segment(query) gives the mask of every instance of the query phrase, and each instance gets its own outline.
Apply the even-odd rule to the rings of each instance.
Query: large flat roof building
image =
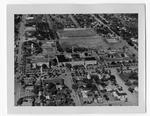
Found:
[[[76,37],[74,38],[81,37],[86,37],[97,36],[96,32],[92,29],[90,28],[85,28],[87,29],[81,28],[78,28],[74,29],[70,29],[58,30],[57,33],[60,39],[70,39],[70,37],[74,37],[72,38]]]
[[[118,43],[118,40],[114,38],[110,38],[112,39],[107,39],[105,40],[109,43]]]

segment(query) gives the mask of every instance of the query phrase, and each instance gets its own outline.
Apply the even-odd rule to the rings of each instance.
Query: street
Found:
[[[120,77],[119,77],[117,72],[116,69],[111,69],[112,75],[114,75],[116,78],[117,83],[121,86],[122,86],[124,92],[126,92],[128,97],[128,102],[131,102],[133,106],[134,105],[138,105],[138,101],[137,97],[135,97],[132,93],[128,91],[128,88],[123,81],[123,79],[122,81]]]
[[[63,76],[64,81],[65,79],[65,84],[69,87],[70,91],[71,89],[72,91],[71,95],[76,105],[77,106],[81,106],[80,98],[79,97],[72,88],[72,86],[73,82],[71,78],[71,74],[72,73],[68,72],[67,76]]]

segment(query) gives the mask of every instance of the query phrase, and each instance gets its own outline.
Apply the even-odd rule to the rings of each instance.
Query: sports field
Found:
[[[124,47],[122,46],[127,46],[127,44],[121,41],[120,41],[117,43],[110,43],[106,42],[106,38],[99,36],[95,36],[91,37],[69,37],[69,39],[61,39],[59,40],[61,45],[61,46],[66,47],[73,47],[71,46],[78,47],[84,47],[88,48],[101,49],[105,49],[105,50],[109,48],[114,49],[118,49]]]
[[[99,48],[99,47],[103,48],[107,48],[107,44],[106,43],[103,39],[104,38],[97,36],[93,36],[95,37],[80,37],[74,38],[76,37],[71,37],[68,39],[64,39],[60,40],[61,46],[64,47],[72,47],[72,46],[76,47],[80,47],[93,48]]]
[[[105,49],[105,50],[109,48],[113,49],[117,49],[121,48],[126,45],[127,47],[127,44],[121,41],[116,40],[116,41],[111,43],[107,41],[108,38],[105,38],[101,36],[98,36],[94,30],[90,28],[85,28],[87,29],[81,28],[83,29],[79,28],[75,28],[77,29],[70,29],[58,30],[57,33],[60,39],[59,40],[61,44],[61,45],[63,48],[68,47],[73,47],[71,46],[78,47],[94,48],[97,49]],[[109,38],[112,42],[113,38]]]

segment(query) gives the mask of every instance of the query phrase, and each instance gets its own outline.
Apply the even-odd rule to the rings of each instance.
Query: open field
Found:
[[[70,37],[70,39],[64,39],[60,40],[61,44],[61,46],[67,46],[65,47],[69,46],[67,47],[75,46],[73,47],[79,46],[80,47],[95,48],[102,47],[103,48],[107,48],[106,42],[104,41],[102,37],[94,36],[96,37]]]
[[[78,47],[76,46],[83,47],[94,48],[99,49],[97,48],[102,49],[107,49],[109,48],[114,49],[118,49],[123,47],[124,46],[128,46],[127,44],[121,41],[120,41],[117,43],[109,43],[105,40],[106,38],[99,36],[94,36],[92,37],[69,37],[69,39],[61,39],[59,40],[61,44],[61,46],[72,47],[70,46]]]

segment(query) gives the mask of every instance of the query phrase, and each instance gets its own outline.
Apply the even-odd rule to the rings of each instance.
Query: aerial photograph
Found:
[[[78,14],[15,14],[14,17],[14,106],[18,107],[21,106],[90,106],[139,106],[138,89],[138,81],[139,83],[138,74],[138,13],[84,13],[80,13]]]

